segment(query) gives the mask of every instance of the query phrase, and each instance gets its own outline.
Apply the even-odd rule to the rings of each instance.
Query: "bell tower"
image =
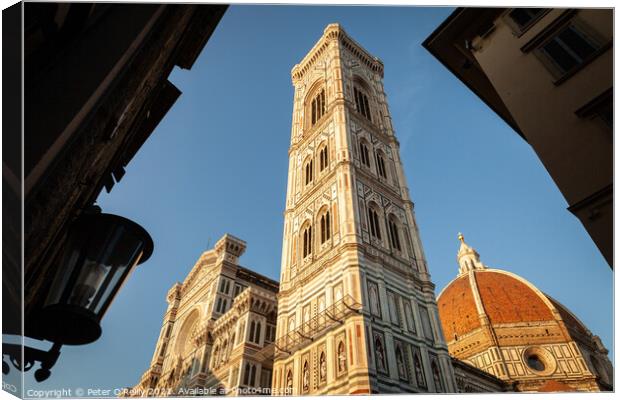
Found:
[[[383,63],[358,44],[337,24],[329,24],[315,46],[292,71],[292,81],[295,88],[284,227],[275,357],[272,386],[275,394],[342,394],[428,392],[455,392],[454,375],[439,323],[433,284],[430,279],[399,154],[399,144],[394,134],[383,85]]]

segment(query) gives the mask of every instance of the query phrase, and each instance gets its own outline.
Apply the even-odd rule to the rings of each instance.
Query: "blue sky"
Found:
[[[386,92],[432,278],[439,292],[456,274],[457,233],[462,230],[468,243],[477,249],[484,264],[519,274],[571,309],[612,352],[612,320],[613,274],[578,220],[566,210],[567,204],[530,146],[420,46],[422,41],[450,14],[452,8],[390,7],[365,7],[231,6],[191,70],[175,70],[169,79],[184,93],[128,167],[126,175],[110,194],[103,193],[98,200],[104,211],[125,216],[145,226],[155,241],[153,257],[134,272],[115,300],[102,322],[103,336],[90,346],[65,347],[50,379],[38,385],[30,373],[26,373],[28,388],[114,388],[134,385],[149,365],[166,307],[165,293],[177,281],[182,281],[200,254],[227,231],[247,241],[248,248],[240,263],[277,280],[279,275],[293,92],[289,71],[319,39],[327,23],[339,22],[352,37],[384,62]]]

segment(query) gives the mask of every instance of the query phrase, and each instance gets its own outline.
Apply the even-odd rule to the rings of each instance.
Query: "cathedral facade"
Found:
[[[167,297],[168,306],[163,318],[160,335],[150,365],[137,385],[126,390],[125,395],[132,397],[207,395],[223,394],[234,395],[251,395],[270,394],[273,359],[273,343],[275,339],[278,283],[239,265],[238,259],[246,249],[246,242],[228,234],[218,241],[214,248],[203,253],[183,282],[175,284],[169,291]]]
[[[282,261],[275,349],[273,389],[293,394],[347,394],[425,392],[455,392],[455,378],[447,348],[442,336],[434,293],[414,216],[413,207],[399,155],[399,144],[394,132],[383,86],[383,64],[358,44],[336,23],[326,27],[323,35],[301,62],[292,69],[292,81],[295,88],[282,252]]]

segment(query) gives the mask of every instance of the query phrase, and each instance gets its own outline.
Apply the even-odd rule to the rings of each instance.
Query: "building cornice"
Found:
[[[354,55],[371,70],[383,77],[384,65],[378,58],[373,56],[352,38],[348,36],[344,29],[339,24],[335,23],[327,26],[324,31],[323,35],[304,58],[292,68],[291,74],[293,83],[299,82],[324,53],[331,43],[335,42],[340,44],[344,48],[348,50]]]

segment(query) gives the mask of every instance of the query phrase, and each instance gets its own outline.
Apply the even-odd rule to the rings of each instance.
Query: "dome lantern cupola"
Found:
[[[471,270],[483,270],[487,268],[480,260],[480,257],[476,250],[471,247],[465,243],[463,234],[459,232],[458,237],[461,243],[459,250],[457,254],[457,259],[459,266],[459,275],[465,274]]]

